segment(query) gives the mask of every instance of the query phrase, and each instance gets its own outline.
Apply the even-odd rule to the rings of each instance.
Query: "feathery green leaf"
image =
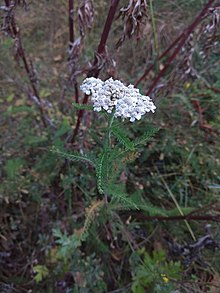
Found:
[[[127,193],[123,192],[122,188],[118,186],[111,186],[107,189],[107,193],[112,196],[112,198],[116,200],[117,201],[122,203],[124,208],[129,209],[139,209],[137,205],[131,198]]]
[[[134,142],[134,146],[137,146],[144,143],[153,137],[155,133],[157,133],[159,130],[160,129],[156,127],[152,127],[148,129],[141,137],[137,138]]]
[[[77,153],[71,153],[71,154],[63,152],[55,148],[51,149],[52,152],[57,154],[69,160],[74,161],[85,161],[89,163],[94,166],[95,164],[93,159],[88,156],[83,156]]]
[[[113,133],[118,140],[120,142],[124,145],[126,149],[133,150],[134,150],[134,143],[124,134],[123,130],[118,127],[113,127],[112,130]]]
[[[108,175],[108,152],[104,150],[101,154],[98,160],[97,159],[96,168],[97,184],[98,190],[100,194],[104,194],[104,192],[103,188],[105,185],[107,181]]]

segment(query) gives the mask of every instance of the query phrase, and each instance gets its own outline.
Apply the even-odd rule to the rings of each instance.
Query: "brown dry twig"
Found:
[[[80,5],[77,12],[80,35],[77,39],[75,39],[74,22],[74,0],[69,0],[69,43],[68,58],[68,62],[70,70],[70,75],[69,80],[73,84],[75,92],[75,102],[77,103],[79,102],[79,98],[77,78],[80,75],[86,70],[79,67],[79,58],[81,54],[84,47],[84,41],[86,30],[91,28],[94,18],[94,9],[93,4],[91,0],[83,0]]]
[[[130,0],[128,6],[120,9],[120,13],[118,17],[119,18],[120,16],[123,20],[123,25],[124,27],[122,36],[120,38],[116,44],[116,48],[118,48],[122,45],[126,38],[127,36],[129,39],[135,35],[136,35],[137,40],[141,38],[141,27],[142,25],[148,17],[148,10],[147,1],[145,0]]]
[[[32,94],[30,95],[31,99],[35,102],[39,109],[42,122],[45,127],[49,124],[52,125],[50,120],[45,113],[44,107],[36,86],[36,78],[32,63],[33,62],[28,62],[22,42],[20,30],[16,22],[15,16],[15,12],[17,5],[22,5],[26,7],[26,1],[15,1],[5,0],[6,7],[2,25],[1,30],[5,35],[9,36],[14,40],[14,44],[15,58],[17,61],[21,60],[23,64],[29,80],[32,90]]]
[[[183,220],[192,221],[207,221],[220,222],[220,215],[190,215],[192,214],[187,215],[169,216],[149,216],[141,214],[133,213],[131,214],[134,214],[135,218],[142,219],[149,221],[154,221],[152,220],[159,221],[185,221]]]

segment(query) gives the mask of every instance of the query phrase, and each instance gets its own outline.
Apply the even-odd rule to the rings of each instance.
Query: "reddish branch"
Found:
[[[42,122],[45,127],[47,126],[47,121],[42,104],[42,102],[37,89],[35,83],[33,79],[33,72],[28,63],[25,53],[22,43],[20,35],[19,29],[16,24],[14,15],[12,12],[10,22],[12,30],[13,36],[16,42],[16,51],[18,55],[21,59],[22,61],[32,88],[33,92],[34,95],[37,100],[37,104],[39,109]],[[5,0],[5,3],[7,7],[10,7],[10,0]]]
[[[28,76],[33,92],[34,95],[38,101],[38,105],[41,116],[41,120],[42,120],[44,126],[46,127],[47,125],[47,121],[45,117],[44,110],[43,108],[41,99],[38,93],[38,91],[33,80],[33,76],[31,72],[30,68],[25,55],[21,40],[19,35],[17,35],[19,47],[19,53],[20,57],[23,62],[24,66]]]
[[[97,78],[101,69],[101,68],[98,67],[98,56],[104,56],[106,52],[105,51],[106,44],[109,34],[114,18],[117,8],[118,5],[120,0],[112,0],[111,3],[104,27],[101,38],[93,63],[92,70],[88,73],[87,77],[91,77],[92,76]],[[78,133],[81,122],[84,114],[84,110],[80,110],[78,114],[77,122],[71,139],[71,143],[74,143],[76,137]],[[84,94],[83,104],[87,104],[88,100],[88,96]]]
[[[70,42],[69,46],[71,50],[72,44],[74,41],[74,21],[73,16],[74,6],[74,2],[73,0],[69,0],[69,42]]]
[[[218,94],[220,93],[220,89],[219,88],[211,87],[207,87],[215,93],[219,93]]]
[[[74,23],[74,0],[69,0],[69,50],[71,50],[73,46],[73,44],[75,40]],[[79,102],[79,98],[78,87],[76,80],[74,83],[75,97],[75,102],[77,103]]]
[[[118,5],[120,0],[112,0],[112,1],[107,18],[105,24],[102,34],[100,42],[98,48],[97,53],[95,56],[94,62],[93,63],[93,67],[94,69],[90,72],[88,73],[88,77],[93,76],[97,78],[99,74],[100,70],[97,66],[98,64],[98,60],[97,56],[100,55],[105,55],[105,50],[106,44],[109,34],[114,18],[117,8]]]
[[[172,54],[168,59],[163,69],[160,71],[158,75],[155,79],[147,92],[147,95],[150,95],[153,90],[161,78],[165,73],[170,66],[170,65],[177,55],[181,49],[184,45],[191,33],[195,30],[197,26],[201,21],[209,9],[215,1],[216,0],[209,0],[208,2],[197,17],[196,18],[194,22],[187,28],[183,34],[183,36],[180,40],[179,44],[176,48]]]
[[[220,215],[215,216],[209,215],[205,215],[199,216],[201,215],[195,215],[191,214],[182,216],[181,215],[177,216],[149,216],[143,215],[139,213],[135,213],[135,218],[150,221],[154,220],[161,221],[180,221],[184,220],[191,221],[189,220],[202,221],[209,221],[220,222]]]

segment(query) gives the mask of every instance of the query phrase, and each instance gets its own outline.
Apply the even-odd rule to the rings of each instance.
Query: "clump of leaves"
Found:
[[[73,281],[69,284],[69,288],[64,289],[70,289],[80,290],[76,292],[85,292],[83,293],[92,292],[106,292],[106,285],[104,281],[103,282],[104,274],[100,261],[96,256],[95,253],[88,255],[80,251],[79,246],[81,245],[80,242],[79,237],[77,232],[72,235],[67,235],[67,233],[63,233],[58,229],[54,229],[53,234],[56,239],[56,248],[51,249],[50,257],[52,254],[53,261],[56,265],[53,273],[60,279],[60,283],[65,277],[65,274],[68,274],[72,276]],[[60,274],[61,271],[64,274]]]
[[[155,249],[151,255],[143,248],[138,251],[133,253],[130,258],[130,261],[132,273],[132,292],[144,293],[147,289],[149,292],[162,293],[169,293],[173,290],[175,290],[175,285],[173,281],[176,281],[180,279],[181,269],[180,262],[168,261],[166,256],[165,251],[161,250],[156,251]]]

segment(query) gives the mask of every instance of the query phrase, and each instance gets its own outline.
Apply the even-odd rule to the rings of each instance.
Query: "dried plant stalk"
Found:
[[[14,56],[17,62],[21,60],[23,64],[29,80],[32,90],[31,98],[37,105],[39,109],[41,118],[42,121],[44,126],[46,127],[48,123],[52,125],[48,117],[46,116],[44,108],[39,94],[36,85],[36,76],[34,71],[32,62],[28,62],[22,42],[20,31],[15,19],[15,10],[17,5],[21,5],[26,6],[26,2],[24,0],[22,1],[15,1],[5,0],[5,4],[7,8],[4,15],[3,19],[3,23],[1,27],[1,31],[12,38],[14,41]]]
[[[124,26],[122,35],[116,44],[116,48],[117,48],[121,47],[124,42],[126,38],[131,38],[136,35],[136,39],[140,39],[141,38],[142,26],[148,17],[148,10],[147,1],[145,0],[130,0],[128,6],[120,9],[120,13],[118,17],[121,17],[123,21],[123,26]]]

